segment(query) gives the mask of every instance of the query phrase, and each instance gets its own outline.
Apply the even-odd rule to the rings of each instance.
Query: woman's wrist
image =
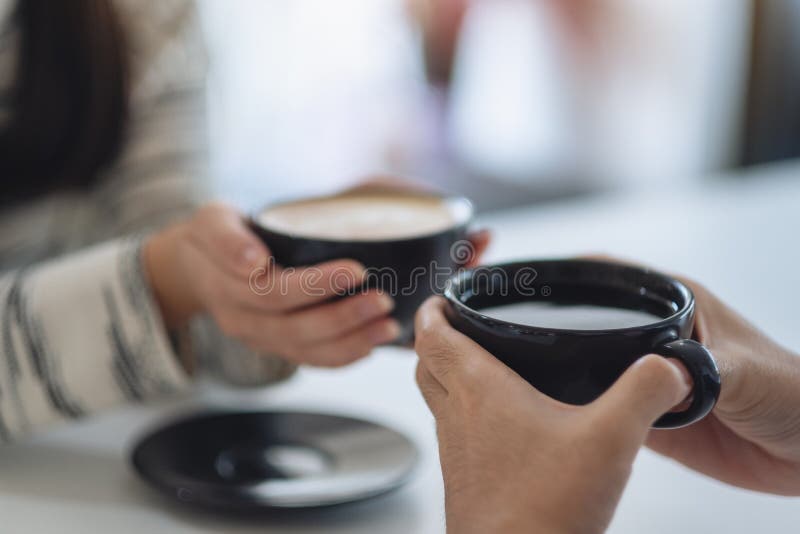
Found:
[[[180,246],[185,242],[185,229],[183,225],[179,224],[167,228],[151,236],[144,245],[143,255],[145,268],[152,290],[161,312],[167,330],[174,330],[185,326],[194,315],[200,312],[202,307],[184,273],[179,257]]]

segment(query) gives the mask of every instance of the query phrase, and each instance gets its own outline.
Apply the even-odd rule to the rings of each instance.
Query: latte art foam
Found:
[[[400,239],[431,234],[446,230],[458,223],[457,215],[447,201],[437,197],[382,194],[359,194],[310,199],[273,206],[260,214],[258,222],[264,227],[281,233],[310,238],[363,241]]]

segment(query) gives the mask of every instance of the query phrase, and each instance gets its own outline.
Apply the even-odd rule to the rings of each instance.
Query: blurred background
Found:
[[[337,189],[367,175],[394,174],[413,177],[471,196],[483,210],[613,190],[675,188],[743,167],[800,156],[800,34],[792,31],[800,22],[800,0],[345,0],[201,0],[211,65],[209,94],[212,161],[218,194],[249,210],[271,199]]]

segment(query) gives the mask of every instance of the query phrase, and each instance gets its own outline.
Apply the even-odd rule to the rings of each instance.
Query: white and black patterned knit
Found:
[[[54,422],[83,416],[129,401],[141,401],[182,390],[190,385],[162,323],[141,262],[142,235],[190,213],[205,195],[203,185],[206,177],[205,84],[206,61],[195,5],[189,0],[114,0],[127,29],[131,58],[131,120],[126,144],[119,159],[89,194],[60,193],[0,211],[0,443]],[[232,340],[226,339],[209,319],[200,318],[191,326],[190,345],[202,369],[239,385],[260,385],[289,376],[294,368],[282,360],[252,353]],[[13,82],[19,37],[11,16],[16,0],[0,0],[0,124],[8,118],[8,92]]]

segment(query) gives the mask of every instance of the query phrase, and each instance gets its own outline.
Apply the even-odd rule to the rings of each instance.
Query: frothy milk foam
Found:
[[[303,237],[340,240],[376,240],[399,239],[431,234],[445,230],[458,222],[456,210],[446,200],[431,196],[394,195],[385,194],[354,194],[304,200],[272,206],[260,214],[259,223],[266,228],[279,232]]]

